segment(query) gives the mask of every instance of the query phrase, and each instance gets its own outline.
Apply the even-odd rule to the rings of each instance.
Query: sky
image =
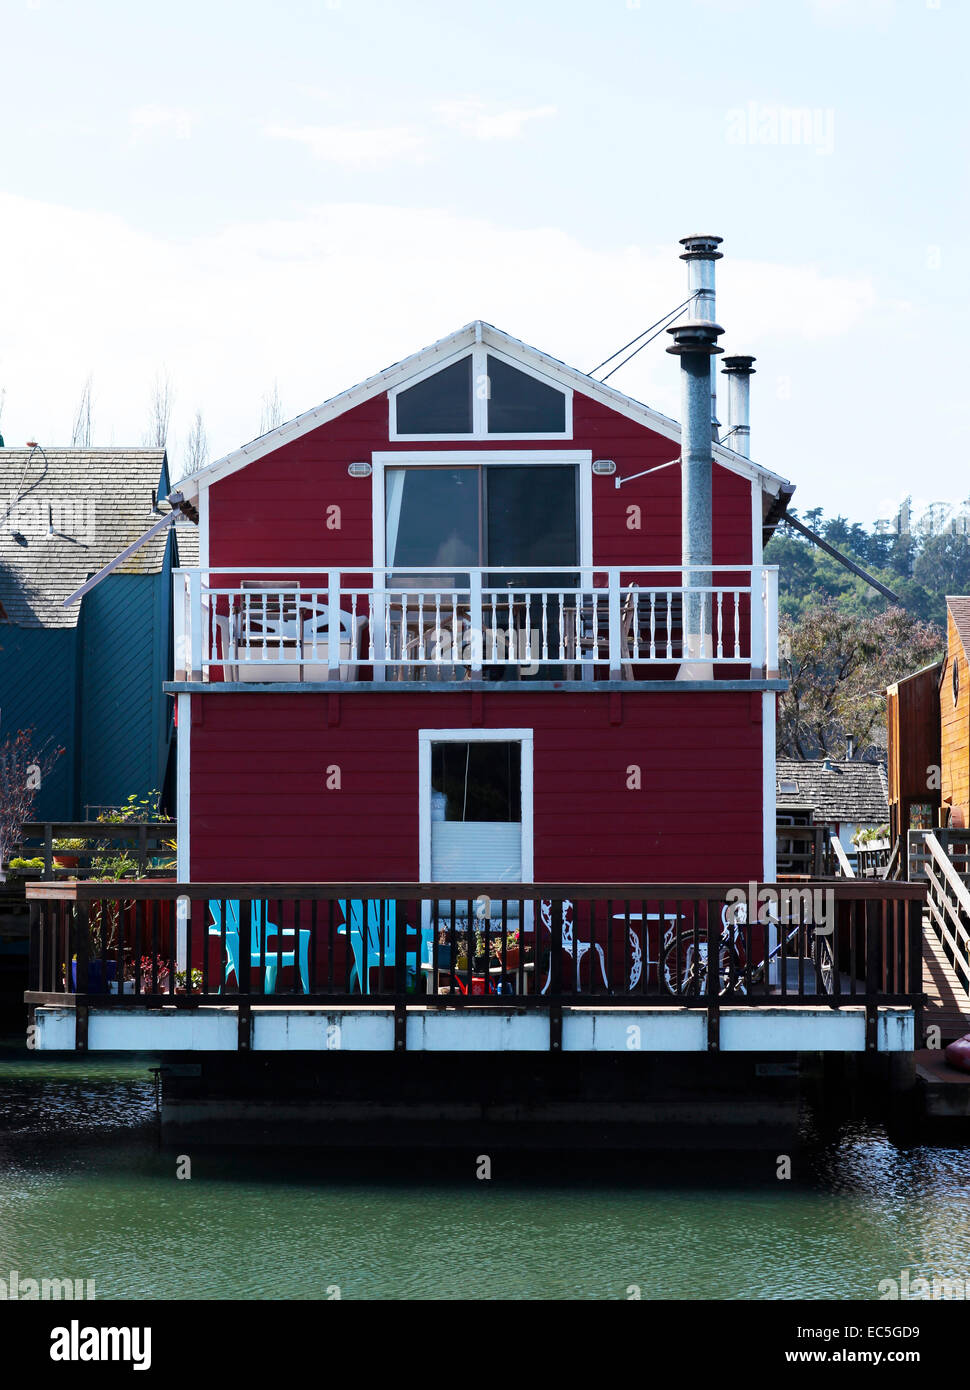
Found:
[[[794,505],[869,523],[893,514],[901,499],[960,501],[970,493],[966,356],[970,120],[965,99],[970,0],[500,0],[459,6],[452,0],[167,0],[164,6],[106,0],[0,0],[3,79],[0,89],[0,429],[8,445],[68,443],[85,380],[92,377],[93,444],[143,444],[155,381],[168,377],[175,395],[168,452],[177,477],[194,417],[201,410],[213,459],[260,434],[267,399],[277,392],[288,419],[477,317],[587,371],[686,297],[678,238],[698,232],[723,236],[716,309],[725,351],[753,353],[752,457],[798,485]],[[610,384],[670,415],[678,415],[678,365],[659,339],[613,376]]]

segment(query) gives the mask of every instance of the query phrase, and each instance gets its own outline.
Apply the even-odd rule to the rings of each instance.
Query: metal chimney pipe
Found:
[[[714,261],[720,258],[720,237],[698,236],[683,239],[691,289],[699,291],[694,317],[667,330],[675,340],[667,351],[681,358],[681,411],[682,563],[684,567],[684,658],[677,679],[709,679],[713,678],[710,595],[702,591],[711,587],[712,541],[712,437],[716,439],[712,385],[716,375],[712,357],[723,350],[715,342],[723,330],[714,320]]]
[[[691,294],[696,296],[690,312],[692,321],[716,322],[715,262],[723,256],[717,249],[723,239],[716,236],[692,236],[681,239],[680,244],[686,248],[680,257],[688,265],[688,287]],[[719,423],[717,415],[717,375],[715,363],[710,361],[710,414],[712,438],[717,441]]]
[[[722,369],[728,380],[728,418],[729,432],[724,441],[731,449],[750,459],[750,376],[754,374],[753,364],[756,359],[752,356],[737,355],[723,358]]]

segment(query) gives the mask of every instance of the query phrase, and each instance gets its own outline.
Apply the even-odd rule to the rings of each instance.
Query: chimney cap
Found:
[[[695,319],[671,326],[666,331],[672,335],[674,342],[666,348],[667,352],[676,355],[687,353],[706,353],[710,355],[721,353],[723,349],[716,342],[716,337],[725,332],[722,327],[708,320],[699,320]]]
[[[703,235],[697,234],[680,239],[680,244],[686,248],[680,258],[685,260],[698,259],[702,258],[714,260],[722,258],[724,254],[716,249],[722,243],[723,238],[713,235]]]
[[[756,373],[752,365],[756,360],[755,356],[745,355],[724,356],[722,364],[722,371],[726,374],[748,375]]]

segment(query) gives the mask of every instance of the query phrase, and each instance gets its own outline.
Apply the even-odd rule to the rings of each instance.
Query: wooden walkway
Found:
[[[950,964],[928,913],[924,917],[923,948],[923,987],[928,999],[923,1018],[924,1030],[933,1025],[940,1026],[944,1045],[970,1032],[970,1000]]]

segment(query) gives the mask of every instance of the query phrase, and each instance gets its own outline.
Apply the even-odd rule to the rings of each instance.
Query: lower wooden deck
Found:
[[[709,1014],[702,1008],[570,1005],[558,1009],[501,1007],[441,1008],[413,1003],[403,1010],[392,1005],[252,1005],[244,1015],[230,1005],[204,1005],[192,1008],[88,1008],[85,1021],[87,1051],[202,1052],[372,1052],[675,1053],[730,1052],[760,1054],[831,1052],[912,1052],[915,1044],[915,1012],[906,1006],[879,1007],[872,1048],[867,1047],[867,1011],[863,1005],[836,1008],[807,1004],[751,1007],[726,1005],[718,1011],[716,1048],[712,1049]],[[34,1010],[35,1048],[44,1051],[76,1050],[78,1021],[73,1007],[39,1006]]]

